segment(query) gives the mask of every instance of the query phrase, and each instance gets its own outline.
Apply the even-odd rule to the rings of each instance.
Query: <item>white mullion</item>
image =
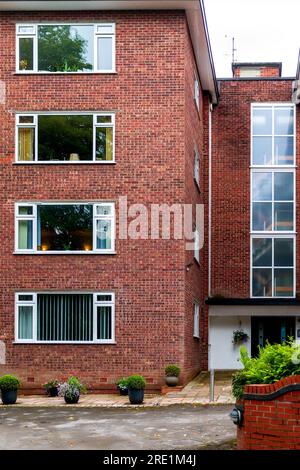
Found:
[[[275,165],[275,152],[274,154],[275,148],[275,144],[274,129],[275,125],[274,127],[274,106],[272,106],[272,165]]]
[[[97,305],[97,294],[94,293],[93,296],[93,342],[96,342],[97,340]]]
[[[97,119],[97,115],[93,114],[93,150],[92,161],[95,162],[96,160],[96,129]]]
[[[33,333],[33,341],[36,342],[37,340],[37,294],[35,294],[37,293],[33,294],[33,317],[32,321]]]
[[[38,162],[38,115],[34,115],[35,133],[35,152],[34,161],[37,162]]]

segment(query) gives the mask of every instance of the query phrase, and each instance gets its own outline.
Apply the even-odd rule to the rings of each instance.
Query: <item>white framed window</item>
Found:
[[[199,311],[200,309],[199,304],[196,300],[194,303],[194,330],[193,335],[195,338],[199,338],[200,336],[200,331],[199,324],[200,318]]]
[[[295,165],[295,106],[292,104],[275,103],[267,104],[252,104],[251,109],[251,162],[252,166],[291,166]]]
[[[196,147],[194,149],[194,179],[198,187],[200,187],[200,160],[199,153]]]
[[[194,82],[194,96],[195,102],[198,110],[199,112],[200,106],[200,85],[199,80],[197,75],[195,75]]]
[[[93,203],[73,202],[64,203],[56,202],[44,202],[42,203],[16,203],[15,208],[15,252],[26,254],[91,254],[95,253],[109,254],[115,252],[115,204],[110,202]]]
[[[15,342],[25,343],[115,343],[115,295],[111,292],[99,292],[95,293],[85,292],[40,292],[36,293],[18,292],[15,296]]]
[[[24,164],[41,163],[67,164],[90,163],[96,163],[107,164],[114,163],[115,143],[115,115],[112,113],[77,113],[51,112],[53,113],[25,114],[16,114],[16,162]]]
[[[251,212],[251,232],[295,232],[295,174],[294,170],[280,169],[282,170],[255,170],[253,169],[251,173],[251,199],[252,203]]]
[[[264,235],[253,235],[251,238],[251,297],[295,297],[295,236],[278,235],[274,236],[268,236]]]
[[[196,226],[194,233],[194,258],[198,261],[196,262],[200,263],[200,240],[199,231],[197,227]]]
[[[16,71],[22,73],[91,73],[95,72],[102,73],[115,73],[115,23],[88,24],[70,23],[44,24],[16,24],[17,49],[16,54]]]

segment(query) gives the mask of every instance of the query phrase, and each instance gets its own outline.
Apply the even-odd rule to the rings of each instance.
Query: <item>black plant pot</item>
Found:
[[[49,391],[47,391],[49,396],[52,397],[57,397],[58,395],[58,388],[56,387],[52,387],[47,390]]]
[[[2,403],[5,405],[15,404],[17,400],[17,391],[15,390],[9,390],[7,391],[2,391],[1,393]]]
[[[66,404],[77,404],[79,401],[80,395],[76,396],[74,396],[70,397],[65,395],[64,398]]]
[[[118,390],[120,394],[120,395],[125,396],[129,395],[128,394],[128,388],[120,388],[118,385]]]
[[[142,404],[144,399],[144,390],[128,389],[129,400],[131,404]]]

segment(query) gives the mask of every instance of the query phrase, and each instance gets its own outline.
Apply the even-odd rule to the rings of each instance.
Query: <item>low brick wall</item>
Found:
[[[287,377],[273,384],[265,385],[251,385],[245,386],[245,390],[243,403],[244,417],[242,425],[238,427],[237,436],[237,448],[243,450],[300,449],[300,375]]]

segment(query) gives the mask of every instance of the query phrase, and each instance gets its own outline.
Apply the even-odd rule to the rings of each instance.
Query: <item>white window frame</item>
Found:
[[[57,292],[52,291],[30,292],[15,292],[15,343],[22,343],[55,344],[115,344],[115,293],[111,292],[103,292],[69,291],[61,291]],[[37,341],[37,296],[40,294],[93,294],[93,341]],[[18,329],[19,307],[22,306],[33,306],[33,339],[19,339],[18,334]],[[97,306],[111,306],[111,323],[112,339],[102,340],[97,339]],[[33,301],[19,301],[19,295],[33,295]],[[97,295],[111,295],[111,301],[97,301]]]
[[[112,73],[116,73],[116,23],[73,23],[75,22],[64,23],[58,22],[56,23],[16,23],[16,69],[17,73],[26,74],[70,74],[99,73],[103,74]],[[94,46],[93,69],[85,71],[61,71],[57,72],[43,71],[38,71],[38,26],[94,26]],[[112,40],[112,69],[105,69],[101,70],[97,68],[97,56],[98,58],[97,49],[97,39],[100,37],[110,37]],[[33,38],[33,70],[23,70],[19,68],[19,38]],[[25,32],[21,32],[21,28],[31,28],[31,31]]]
[[[31,113],[29,112],[16,114],[15,146],[15,163],[24,165],[39,164],[54,164],[58,165],[65,164],[115,164],[115,113],[109,112],[75,112],[77,111],[70,112],[56,111],[54,112],[43,112]],[[38,160],[38,117],[43,115],[54,116],[67,116],[71,115],[76,116],[81,116],[85,115],[89,116],[93,116],[93,152],[91,160],[77,160],[79,161],[72,160],[58,161]],[[96,129],[99,127],[112,128],[113,137],[112,160],[96,160]],[[19,128],[35,128],[35,160],[29,161],[19,160]],[[97,117],[109,116],[111,118],[111,122],[105,123],[97,123]],[[20,117],[33,117],[33,123],[20,123]]]
[[[273,169],[262,167],[264,168],[259,167],[259,168],[252,169],[250,177],[250,198],[251,202],[250,209],[250,227],[251,233],[256,234],[266,234],[276,233],[280,234],[278,235],[295,233],[296,215],[296,176],[294,168],[286,167]],[[262,202],[271,203],[272,207],[272,230],[253,230],[253,202]],[[253,200],[253,175],[258,173],[270,173],[272,176],[272,200],[268,200],[260,201]],[[274,178],[276,173],[293,173],[293,200],[288,201],[286,200],[274,200]],[[275,230],[274,211],[275,203],[293,203],[293,230]]]
[[[72,202],[57,201],[55,202],[19,202],[15,203],[15,254],[31,254],[48,255],[55,254],[66,255],[73,254],[115,254],[115,239],[116,235],[115,228],[116,219],[115,212],[115,203],[111,202],[81,202],[74,201]],[[70,250],[64,251],[47,251],[37,250],[37,207],[43,205],[89,205],[93,206],[93,245],[92,250],[87,251],[83,250],[74,251]],[[97,220],[111,220],[111,249],[96,249],[96,226]],[[33,220],[33,249],[18,249],[18,239],[19,231],[18,233],[19,220]],[[33,207],[33,215],[19,215],[19,208],[24,206]],[[102,206],[107,206],[111,208],[111,213],[106,215],[97,215],[97,208]]]
[[[200,109],[200,82],[198,77],[196,73],[195,72],[194,81],[194,98],[198,112]]]
[[[291,168],[296,167],[296,119],[295,104],[288,102],[270,102],[272,103],[267,102],[263,103],[251,103],[251,125],[251,139],[250,143],[251,149],[251,168]],[[266,109],[272,108],[272,163],[264,165],[253,164],[253,137],[255,137],[255,134],[253,134],[253,111],[255,108]],[[274,140],[275,136],[274,131],[274,109],[280,107],[289,107],[293,110],[294,124],[294,131],[293,135],[282,135],[276,134],[276,137],[293,137],[293,151],[294,149],[293,158],[293,164],[275,164],[274,159]],[[259,137],[271,137],[268,135],[259,135]]]
[[[251,235],[250,250],[250,284],[251,298],[260,299],[258,298],[269,299],[288,299],[295,298],[296,288],[296,239],[295,235],[286,235],[282,234],[271,235],[266,232],[254,235]],[[253,246],[252,240],[256,238],[261,239],[272,239],[272,266],[253,266]],[[253,269],[271,269],[272,273],[272,296],[253,296]],[[274,240],[281,239],[293,239],[293,266],[274,266]],[[274,269],[289,269],[293,270],[293,296],[275,296]]]
[[[193,331],[193,337],[199,339],[200,337],[200,305],[198,301],[196,299],[194,302],[194,313],[193,318],[194,322]]]
[[[194,150],[194,179],[199,189],[200,189],[200,156],[197,148],[195,145]]]

